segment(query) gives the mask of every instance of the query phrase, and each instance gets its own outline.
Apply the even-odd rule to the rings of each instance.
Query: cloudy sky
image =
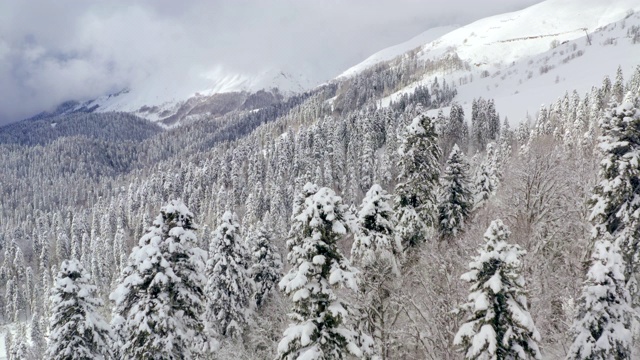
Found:
[[[238,74],[249,76],[271,69],[282,69],[291,73],[301,74],[314,83],[328,80],[382,48],[404,41],[432,27],[455,24],[465,24],[489,15],[517,10],[531,5],[541,0],[227,0],[142,0],[138,1],[122,0],[1,0],[0,5],[0,124],[6,124],[54,107],[65,100],[86,100],[127,87],[134,88],[150,84],[154,86],[192,86],[194,81],[203,86],[220,74]]]

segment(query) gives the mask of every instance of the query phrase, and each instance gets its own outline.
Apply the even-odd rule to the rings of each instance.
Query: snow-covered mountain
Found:
[[[402,43],[383,49],[372,55],[360,63],[348,69],[338,76],[338,78],[348,77],[359,73],[364,70],[372,66],[381,62],[391,60],[396,57],[439,38],[444,35],[449,33],[457,28],[456,26],[444,26],[430,29]]]
[[[548,0],[520,11],[489,17],[459,28],[437,38],[415,46],[410,52],[395,51],[408,48],[403,44],[386,49],[344,72],[337,80],[355,76],[374,65],[395,56],[396,63],[402,63],[403,57],[414,56],[425,62],[436,61],[452,57],[460,59],[466,67],[427,72],[420,80],[390,94],[381,101],[383,107],[403,94],[410,93],[419,85],[428,85],[437,77],[454,84],[459,88],[455,100],[470,108],[472,99],[478,97],[493,98],[502,115],[518,122],[528,114],[533,115],[543,102],[548,104],[572,89],[582,93],[601,81],[604,76],[612,77],[620,65],[625,74],[630,74],[640,57],[640,46],[636,46],[640,24],[640,1],[634,0],[603,1],[599,0]],[[405,44],[416,44],[411,40]]]
[[[606,76],[613,76],[619,65],[626,75],[631,72],[640,56],[640,46],[635,46],[640,28],[639,0],[548,0],[519,11],[489,17],[461,27],[449,26],[430,29],[405,42],[382,50],[344,71],[333,82],[338,83],[344,82],[383,62],[398,66],[408,59],[426,64],[455,60],[459,64],[445,69],[440,68],[424,71],[418,80],[398,88],[387,89],[379,104],[386,106],[404,94],[412,93],[418,86],[431,84],[437,77],[457,86],[458,94],[454,100],[469,109],[473,99],[478,97],[493,98],[502,115],[517,123],[528,114],[534,115],[541,104],[547,104],[574,89],[583,94]],[[269,105],[287,95],[311,89],[318,84],[308,76],[314,69],[266,70],[259,74],[236,74],[220,68],[215,68],[200,77],[200,82],[164,78],[157,76],[140,86],[80,103],[65,103],[54,114],[83,111],[98,112],[120,111],[132,113],[147,119],[170,125],[185,119],[220,115],[235,110],[253,110],[263,104]],[[246,106],[244,102],[251,98],[251,106]]]
[[[69,101],[60,105],[53,111],[41,113],[31,118],[39,118],[56,116],[61,114],[79,112],[127,112],[155,122],[167,125],[173,125],[184,119],[206,116],[218,116],[234,110],[251,110],[268,105],[281,100],[288,95],[306,91],[316,85],[300,72],[290,72],[273,69],[263,71],[259,74],[247,75],[227,72],[221,68],[217,68],[199,77],[202,81],[185,80],[181,82],[156,76],[134,88],[129,88],[86,101]]]

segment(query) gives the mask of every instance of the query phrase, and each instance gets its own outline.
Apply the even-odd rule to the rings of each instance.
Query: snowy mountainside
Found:
[[[219,67],[203,75],[205,79],[194,82],[187,80],[183,82],[159,77],[142,82],[138,87],[129,88],[86,101],[67,101],[52,111],[39,113],[30,119],[51,118],[60,115],[75,113],[87,113],[126,112],[163,125],[174,125],[185,119],[199,118],[203,116],[220,116],[234,110],[255,110],[281,101],[284,97],[305,91],[312,88],[314,84],[300,72],[270,69],[254,75],[245,75],[226,72]]]
[[[444,53],[455,52],[463,61],[467,61],[479,68],[504,65],[523,58],[547,52],[553,39],[562,42],[576,39],[585,35],[585,31],[590,32],[626,17],[632,12],[640,9],[640,3],[636,0],[616,0],[612,1],[590,0],[581,1],[571,0],[548,0],[519,11],[488,17],[456,29],[436,38],[429,38],[447,28],[434,28],[404,43],[383,50],[346,71],[338,77],[355,75],[375,64],[372,59],[389,60],[419,46],[413,41],[422,38],[427,41],[422,43],[419,55],[423,60],[440,58]],[[393,53],[395,49],[399,50],[405,47],[404,51]],[[386,58],[384,54],[395,55]],[[405,44],[414,45],[406,48]]]
[[[407,57],[413,57],[426,63],[439,61],[448,57],[460,59],[467,66],[427,72],[419,80],[392,92],[380,100],[379,105],[387,106],[404,94],[411,94],[419,86],[428,86],[437,78],[455,84],[458,92],[454,100],[462,104],[466,112],[470,111],[472,99],[479,97],[493,98],[503,117],[508,117],[514,125],[523,120],[528,114],[533,116],[542,104],[549,104],[573,89],[582,94],[601,81],[606,76],[613,77],[619,65],[625,75],[631,74],[640,59],[640,46],[637,46],[640,29],[640,15],[635,11],[640,9],[640,2],[627,0],[609,2],[590,0],[585,1],[549,0],[521,11],[490,17],[460,28],[422,46],[418,51],[413,50],[395,58],[390,64],[400,66]],[[368,67],[363,63],[352,68],[362,72]],[[358,74],[352,70],[351,75]]]
[[[453,50],[463,60],[472,62],[477,67],[508,64],[523,58],[542,53],[548,50],[552,41],[556,40],[560,42],[576,39],[585,35],[585,31],[592,32],[599,28],[622,19],[631,11],[640,9],[640,3],[636,0],[618,0],[612,1],[590,0],[579,1],[573,0],[548,0],[520,11],[488,17],[456,30],[424,46],[419,55],[425,59]]]
[[[104,96],[97,99],[75,104],[75,106],[68,106],[67,102],[54,112],[40,114],[33,118],[50,118],[57,115],[73,113],[95,112],[99,113],[118,112],[126,112],[157,123],[164,126],[174,125],[185,119],[196,119],[204,116],[217,117],[235,110],[254,110],[281,102],[285,98],[277,86],[268,91],[260,90],[254,92],[242,91],[217,92],[212,90],[202,93],[197,93],[185,99],[168,101],[156,105],[152,102],[146,103],[142,100],[129,101],[137,96],[135,92],[128,90],[124,90],[118,93]]]
[[[416,36],[405,42],[383,49],[368,57],[367,59],[343,72],[338,78],[347,77],[354,75],[380,62],[391,60],[396,57],[405,53],[410,50],[417,48],[438,38],[452,31],[458,27],[455,26],[443,26],[430,29]]]

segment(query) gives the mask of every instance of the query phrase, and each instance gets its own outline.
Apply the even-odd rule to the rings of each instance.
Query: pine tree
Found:
[[[293,305],[290,317],[293,322],[286,331],[278,346],[279,359],[344,359],[350,354],[360,357],[371,350],[371,341],[369,337],[354,330],[350,321],[351,314],[345,301],[337,296],[334,288],[341,285],[356,291],[357,287],[356,271],[338,249],[338,243],[347,233],[349,226],[345,220],[346,206],[342,204],[342,200],[329,188],[318,188],[316,184],[306,183],[301,194],[296,197],[293,212],[293,222],[287,244],[289,251],[288,260],[292,268],[279,283],[280,288],[291,298]]]
[[[193,215],[181,201],[172,201],[161,209],[160,214],[133,250],[121,275],[119,284],[110,297],[115,303],[113,324],[118,336],[117,351],[120,359],[189,359],[197,356],[205,340],[203,336],[204,325],[202,319],[204,308],[204,272],[206,252],[196,247],[197,241],[194,231],[197,227],[193,222]]]
[[[441,238],[446,239],[457,236],[462,230],[464,223],[469,216],[473,206],[473,200],[468,175],[469,165],[456,144],[454,146],[446,164],[446,168],[444,172],[441,196],[441,200],[438,207],[439,221],[439,230]]]
[[[625,286],[624,265],[616,247],[608,240],[598,240],[595,244],[591,265],[587,275],[579,305],[579,312],[571,330],[574,340],[566,360],[625,359],[631,359],[631,348],[632,337],[630,329],[631,319],[635,312],[629,304],[630,296]]]
[[[416,246],[424,242],[429,234],[429,229],[436,225],[436,191],[439,179],[439,159],[441,155],[432,121],[429,117],[423,114],[414,118],[410,125],[406,129],[405,135],[399,150],[400,158],[399,164],[400,174],[398,178],[399,183],[396,187],[395,209],[398,220],[397,230],[402,240],[404,249]]]
[[[395,233],[394,225],[396,221],[394,213],[390,205],[391,197],[376,183],[367,193],[363,201],[358,217],[358,225],[351,251],[352,263],[362,269],[359,293],[361,302],[360,307],[362,314],[361,327],[374,337],[378,355],[387,360],[390,346],[388,324],[393,322],[390,318],[390,297],[393,290],[393,281],[399,274],[399,263],[402,256],[402,248],[400,242]]]
[[[515,359],[541,358],[538,346],[540,336],[528,311],[524,279],[521,274],[522,266],[521,258],[526,252],[517,245],[508,244],[509,229],[499,219],[491,223],[484,236],[485,242],[475,259],[469,265],[470,271],[461,276],[463,280],[471,283],[471,292],[466,303],[461,308],[470,314],[466,321],[460,328],[454,339],[454,345],[459,346],[466,359]]]
[[[252,262],[251,271],[251,275],[256,287],[254,296],[255,302],[258,307],[262,306],[272,290],[282,277],[282,262],[279,254],[271,239],[269,230],[262,224],[258,223],[256,230],[250,232],[247,241],[251,248]]]
[[[222,336],[236,338],[242,335],[248,323],[251,310],[250,302],[254,286],[248,270],[250,258],[248,251],[240,235],[239,225],[237,216],[228,211],[223,214],[220,224],[215,231],[209,248],[209,260],[206,267],[206,276],[208,280],[205,291],[208,302],[206,316],[209,326]]]
[[[591,203],[592,208],[591,219],[594,223],[597,234],[596,239],[610,234],[615,244],[619,247],[624,264],[625,271],[624,276],[634,301],[638,301],[638,282],[637,278],[640,267],[640,223],[637,214],[640,210],[640,193],[636,190],[640,188],[640,111],[627,103],[617,108],[611,109],[601,121],[603,133],[600,139],[600,147],[604,158],[601,163],[600,176],[603,180],[595,188]]]
[[[45,358],[54,360],[89,359],[111,359],[111,330],[109,326],[98,312],[103,303],[96,295],[96,287],[92,284],[89,276],[77,259],[63,261],[52,291],[50,302],[52,307],[51,311],[49,344]],[[37,343],[38,339],[32,339]]]

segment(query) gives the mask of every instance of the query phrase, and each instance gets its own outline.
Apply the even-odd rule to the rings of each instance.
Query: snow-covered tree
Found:
[[[113,325],[118,337],[116,349],[119,359],[189,359],[197,356],[204,342],[203,335],[204,325],[202,319],[204,311],[204,275],[206,252],[196,247],[197,240],[194,231],[193,215],[181,201],[174,200],[162,208],[159,215],[133,250],[121,275],[119,284],[110,297],[115,303]]]
[[[288,360],[299,359],[345,359],[350,354],[361,357],[370,352],[372,347],[372,341],[369,337],[354,329],[349,308],[344,299],[338,297],[335,289],[338,285],[357,291],[356,271],[338,249],[338,242],[347,234],[349,226],[345,218],[346,206],[342,204],[342,200],[329,188],[318,188],[316,184],[307,183],[295,200],[290,235],[287,245],[289,250],[288,260],[292,268],[279,283],[280,288],[291,298],[293,305],[290,317],[293,322],[284,332],[284,336],[278,346],[279,358]]]
[[[486,153],[485,159],[479,167],[474,180],[475,185],[474,194],[474,207],[480,207],[494,194],[498,184],[498,177],[497,156],[494,143],[490,143],[486,145],[487,152]]]
[[[467,124],[465,121],[465,115],[462,107],[458,102],[453,102],[450,109],[449,120],[442,132],[442,139],[443,147],[442,145],[443,154],[449,154],[451,151],[454,145],[456,145],[464,151],[468,148],[468,143],[469,133]]]
[[[624,82],[622,70],[621,66],[618,66],[616,73],[616,76],[615,81],[612,88],[612,96],[614,101],[618,103],[620,103],[623,99],[625,91],[624,90]]]
[[[206,316],[209,326],[223,337],[240,337],[245,330],[251,311],[251,297],[255,288],[249,272],[249,266],[250,256],[245,244],[241,237],[237,215],[228,211],[223,214],[220,224],[214,232],[209,251],[209,260],[206,267],[206,274],[208,281],[205,291],[207,299],[207,311]]]
[[[353,264],[365,268],[384,258],[395,273],[398,269],[398,259],[402,256],[401,251],[401,245],[395,233],[395,215],[390,204],[391,196],[377,184],[374,184],[368,192],[363,200],[358,216],[358,228],[355,234],[354,241],[351,251],[351,259]]]
[[[510,232],[501,220],[494,220],[484,235],[485,242],[474,259],[469,265],[470,270],[461,277],[471,284],[471,292],[466,303],[461,308],[468,313],[468,317],[454,338],[454,345],[460,347],[466,359],[540,359],[541,355],[538,346],[540,337],[528,309],[524,279],[521,274],[523,264],[521,258],[526,252],[517,245],[512,245],[507,243]]]
[[[63,261],[55,282],[50,299],[52,307],[51,311],[49,343],[46,353],[46,358],[54,360],[87,359],[112,359],[111,344],[112,338],[110,325],[102,318],[99,312],[102,302],[96,295],[96,287],[91,284],[91,279],[77,259]],[[42,339],[33,339],[35,346]]]
[[[268,297],[272,290],[280,280],[282,276],[282,262],[279,254],[271,239],[269,230],[262,224],[258,223],[256,230],[250,232],[247,241],[250,246],[252,258],[251,275],[255,284],[255,292],[254,297],[256,306],[260,307]]]
[[[28,359],[30,356],[27,340],[25,323],[19,322],[16,327],[16,333],[13,339],[11,346],[11,360],[17,360]],[[98,357],[73,357],[64,359],[89,359],[87,358],[96,359],[101,359]],[[51,357],[51,359],[59,359],[63,357]]]
[[[438,206],[439,222],[439,230],[441,238],[446,239],[457,236],[462,230],[464,223],[469,216],[474,204],[468,173],[469,169],[469,165],[456,144],[455,144],[447,161],[442,183],[440,202]]]
[[[14,360],[13,357],[12,351],[11,351],[13,346],[12,341],[13,340],[10,331],[6,331],[4,339],[5,353],[7,360]]]
[[[391,305],[389,299],[393,290],[393,281],[399,274],[399,261],[402,256],[402,248],[394,228],[395,216],[390,204],[391,198],[379,185],[375,184],[367,193],[363,201],[358,217],[358,225],[351,251],[352,263],[362,269],[359,293],[360,307],[362,315],[361,326],[374,337],[377,352],[383,359],[387,359],[390,345],[388,327],[391,322],[389,309]]]
[[[600,139],[600,148],[604,157],[600,166],[600,175],[603,180],[595,188],[591,203],[592,208],[591,219],[594,223],[597,234],[595,238],[602,238],[608,234],[612,236],[613,241],[619,248],[624,264],[625,271],[624,276],[634,301],[638,300],[638,283],[637,278],[640,267],[640,220],[638,216],[640,209],[640,155],[640,111],[628,103],[610,110],[601,121],[603,133]]]
[[[429,234],[429,229],[437,225],[436,207],[437,203],[436,193],[439,179],[439,159],[441,154],[432,120],[427,116],[423,114],[414,118],[412,122],[407,126],[399,151],[400,159],[398,166],[400,172],[396,189],[395,209],[398,220],[397,231],[401,238],[405,249],[416,246],[424,242]]]
[[[595,248],[591,260],[591,265],[587,275],[579,305],[579,312],[571,330],[574,340],[566,360],[619,359],[630,359],[632,337],[630,329],[632,316],[634,312],[630,305],[630,296],[625,286],[624,265],[616,247],[608,240],[598,240],[595,244]]]
[[[32,317],[30,327],[31,351],[35,358],[42,358],[45,351],[47,347],[44,330],[42,325],[43,319],[42,320],[39,311],[35,311]]]

